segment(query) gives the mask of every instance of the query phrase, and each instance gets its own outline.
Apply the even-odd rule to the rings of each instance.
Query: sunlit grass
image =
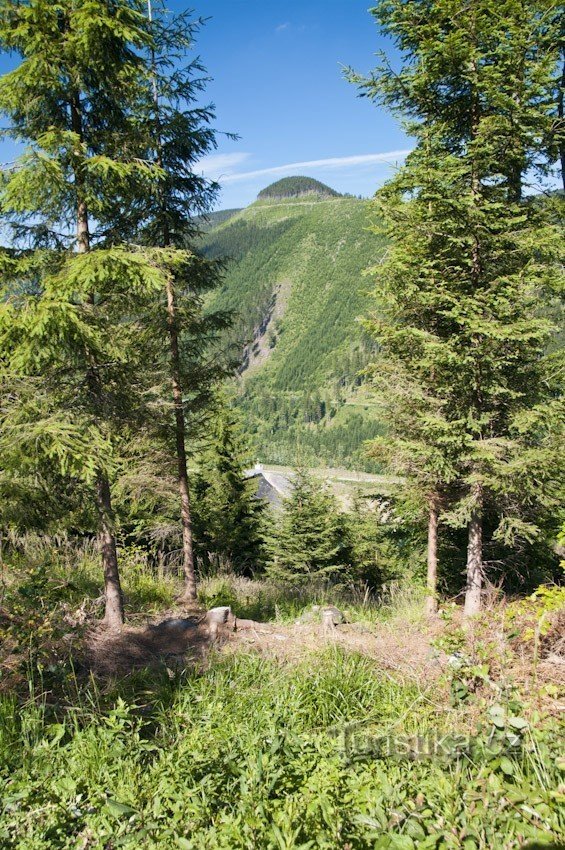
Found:
[[[74,847],[177,848],[385,848],[518,848],[524,839],[556,840],[560,830],[558,809],[550,804],[559,779],[555,762],[557,742],[551,742],[551,730],[537,737],[525,756],[512,757],[512,776],[484,761],[364,757],[347,761],[343,733],[346,723],[367,723],[372,733],[403,734],[445,732],[457,718],[457,713],[439,713],[429,693],[414,685],[401,685],[382,675],[368,659],[331,649],[290,668],[245,653],[213,662],[205,674],[188,673],[152,692],[149,702],[140,678],[137,699],[117,699],[112,708],[101,710],[93,694],[54,721],[40,700],[26,704],[15,717],[13,698],[0,702],[0,778],[3,808],[0,820],[1,847],[19,850]]]

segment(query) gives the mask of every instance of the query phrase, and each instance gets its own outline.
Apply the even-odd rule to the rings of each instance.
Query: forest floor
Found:
[[[150,575],[133,557],[123,565],[128,621],[116,634],[102,628],[97,564],[63,558],[46,572],[42,551],[38,568],[16,565],[0,599],[0,847],[13,850],[385,850],[565,850],[565,796],[562,717],[565,706],[564,589],[550,587],[522,600],[495,599],[469,629],[462,626],[460,606],[445,602],[432,622],[425,617],[420,592],[401,587],[385,600],[358,598],[337,589],[289,591],[266,581],[223,575],[201,581],[198,605],[189,610],[175,606],[176,578]],[[229,604],[236,618],[211,635],[205,612]],[[323,629],[320,609],[333,602],[347,622]]]
[[[202,609],[190,610],[173,608],[143,624],[127,626],[117,634],[108,633],[103,627],[93,628],[88,635],[88,660],[93,670],[104,675],[125,675],[134,670],[165,664],[171,671],[187,664],[205,665],[212,649],[217,655],[228,655],[243,649],[283,663],[296,663],[325,648],[337,648],[347,652],[354,652],[372,659],[384,671],[389,671],[404,679],[420,680],[437,678],[442,671],[446,658],[445,653],[436,653],[432,647],[432,640],[441,634],[444,624],[441,620],[415,623],[405,622],[379,623],[355,622],[338,624],[329,632],[321,625],[319,613],[315,610],[298,621],[290,623],[237,620],[235,626],[222,626],[215,640],[211,638]]]
[[[87,631],[83,657],[89,669],[105,678],[122,677],[146,668],[165,669],[171,677],[187,667],[201,671],[208,669],[211,663],[244,651],[284,665],[299,665],[309,658],[315,663],[316,654],[329,649],[368,658],[383,675],[391,677],[400,684],[413,683],[426,689],[461,667],[465,676],[473,679],[472,688],[484,687],[480,670],[475,676],[472,667],[488,666],[491,688],[497,692],[496,679],[509,678],[522,694],[537,697],[536,705],[553,714],[565,711],[565,613],[548,619],[545,634],[533,634],[529,642],[509,644],[505,631],[506,605],[496,605],[486,612],[470,632],[462,629],[462,612],[458,606],[452,606],[432,619],[424,617],[418,608],[394,609],[392,616],[374,620],[363,615],[362,611],[350,609],[350,622],[345,621],[328,630],[321,622],[320,605],[307,606],[296,620],[261,621],[246,619],[233,619],[212,636],[206,621],[206,608],[197,604],[191,609],[173,607],[113,633],[97,625]]]

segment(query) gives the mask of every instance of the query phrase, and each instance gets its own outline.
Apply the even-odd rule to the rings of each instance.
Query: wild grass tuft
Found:
[[[363,586],[338,586],[328,583],[313,583],[299,587],[292,587],[264,578],[253,580],[226,572],[213,577],[206,578],[199,584],[199,601],[208,608],[220,605],[229,605],[238,617],[260,621],[293,622],[314,606],[335,605],[343,609],[349,620],[370,623],[391,620],[399,616],[409,623],[421,621],[424,617],[424,593],[419,587],[395,583],[385,586],[378,596]]]
[[[4,803],[0,819],[0,842],[6,850],[51,850],[58,848],[182,848],[186,850],[307,848],[367,850],[371,848],[451,848],[512,850],[527,840],[557,842],[563,825],[554,801],[558,781],[557,742],[550,729],[523,732],[523,744],[503,762],[488,755],[496,726],[482,730],[472,758],[435,758],[385,757],[362,747],[348,753],[344,748],[346,723],[357,723],[361,733],[424,736],[448,731],[453,718],[440,712],[416,685],[401,685],[383,676],[368,659],[331,650],[291,668],[245,653],[213,663],[205,674],[187,673],[153,693],[151,703],[118,699],[110,710],[98,710],[95,697],[52,723],[41,702],[29,703],[15,716],[13,699],[0,703],[0,792]]]

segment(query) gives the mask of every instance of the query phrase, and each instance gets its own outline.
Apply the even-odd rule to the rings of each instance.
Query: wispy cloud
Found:
[[[214,180],[226,179],[226,177],[232,175],[235,169],[249,158],[250,154],[246,152],[236,152],[238,153],[220,154],[212,154],[201,159],[198,164],[198,169],[208,178]]]
[[[275,28],[275,32],[281,32],[289,28],[290,27],[290,23],[289,22],[285,22],[280,24]]]
[[[301,170],[326,169],[342,169],[354,167],[365,166],[381,163],[392,165],[399,160],[403,160],[410,150],[406,149],[380,153],[331,158],[290,163],[285,165],[245,172],[237,172],[227,173],[221,181],[225,184],[248,180],[258,177],[273,175],[283,175],[289,172],[295,172]]]

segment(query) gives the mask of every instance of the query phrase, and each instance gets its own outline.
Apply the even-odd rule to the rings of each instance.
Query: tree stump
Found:
[[[336,628],[336,625],[334,621],[334,615],[331,609],[326,609],[321,612],[322,621],[322,634],[327,635],[334,633]]]
[[[231,614],[231,608],[228,606],[221,606],[209,610],[205,615],[205,619],[209,629],[210,638],[213,642],[216,640],[218,633],[219,626],[226,624]]]
[[[341,610],[335,606],[331,605],[325,607],[322,611],[322,616],[331,616],[334,626],[340,625],[345,622],[345,618]]]

